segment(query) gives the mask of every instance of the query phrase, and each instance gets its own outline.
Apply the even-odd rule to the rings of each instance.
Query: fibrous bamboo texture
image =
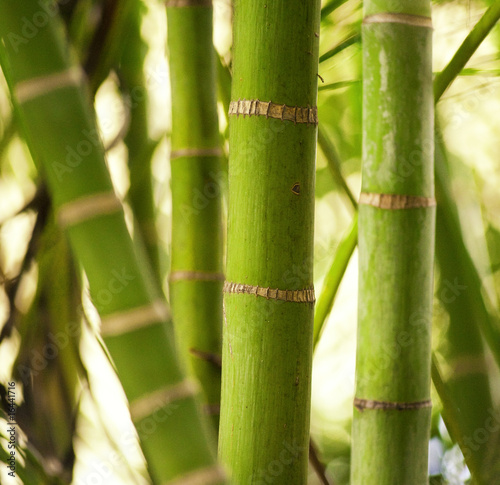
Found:
[[[307,480],[312,340],[314,295],[312,287],[314,188],[314,165],[317,117],[316,105],[320,6],[318,1],[280,0],[265,3],[248,0],[237,0],[234,5],[234,54],[232,96],[229,111],[230,133],[228,249],[224,299],[222,400],[219,449],[221,458],[229,469],[234,483],[305,484]]]
[[[356,394],[354,406],[351,481],[353,485],[395,484],[418,485],[427,482],[427,451],[430,423],[430,328],[431,322],[434,228],[435,209],[433,182],[433,100],[432,91],[430,2],[425,0],[396,2],[388,1],[366,1],[363,28],[363,77],[364,81],[363,108],[363,178],[359,209],[359,289]]]

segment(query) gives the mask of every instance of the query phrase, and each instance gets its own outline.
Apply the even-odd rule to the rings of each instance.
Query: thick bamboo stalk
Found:
[[[352,485],[401,483],[407,485],[420,485],[427,482],[427,451],[430,422],[430,339],[435,205],[433,183],[433,98],[432,93],[430,0],[399,2],[397,12],[393,9],[393,1],[366,1],[363,27],[364,105],[363,178],[359,209],[359,290],[356,394],[354,405],[351,480]]]
[[[217,425],[220,408],[220,363],[222,332],[222,288],[224,277],[222,271],[222,237],[220,168],[221,142],[218,125],[215,52],[212,41],[213,8],[210,1],[187,0],[183,2],[174,1],[167,3],[168,40],[172,101],[171,167],[172,201],[172,244],[170,286],[171,303],[179,350],[191,373],[199,379],[204,393],[207,412],[213,414]]]
[[[456,207],[448,185],[449,176],[445,148],[436,142],[436,197],[438,202],[436,232],[436,255],[439,265],[439,284],[438,295],[449,316],[446,334],[447,342],[441,352],[449,365],[444,384],[455,409],[451,410],[448,402],[443,401],[443,413],[449,420],[455,418],[454,426],[461,431],[459,443],[475,483],[492,485],[500,483],[500,463],[498,455],[498,448],[500,441],[500,433],[493,413],[493,401],[490,389],[489,374],[484,345],[480,330],[487,326],[496,327],[485,303],[488,301],[482,293],[482,284],[465,245]]]
[[[122,207],[115,195],[104,161],[104,156],[89,99],[86,95],[80,68],[72,64],[54,4],[45,4],[29,0],[22,2],[1,1],[0,32],[3,42],[0,49],[2,66],[5,72],[34,157],[41,160],[59,222],[65,228],[73,249],[88,278],[91,297],[102,318],[102,333],[130,403],[131,414],[139,435],[154,481],[160,483],[180,483],[197,477],[205,483],[222,483],[221,472],[217,466],[197,407],[196,386],[181,372],[173,343],[165,304],[149,273],[144,255],[136,253],[125,223]]]
[[[248,0],[237,0],[234,6],[234,54],[232,96],[229,112],[230,118],[229,204],[227,270],[224,300],[222,401],[219,446],[220,457],[229,469],[234,483],[306,484],[307,474],[314,291],[312,273],[314,190],[314,165],[317,117],[316,108],[320,4],[316,1],[280,0],[265,3]]]

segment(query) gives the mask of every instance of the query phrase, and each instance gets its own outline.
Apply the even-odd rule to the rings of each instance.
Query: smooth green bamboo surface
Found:
[[[128,150],[128,163],[130,184],[127,196],[135,217],[134,226],[144,244],[153,271],[161,286],[162,280],[162,272],[160,268],[159,242],[156,224],[156,210],[152,172],[152,157],[158,142],[151,140],[148,119],[149,114],[148,105],[149,101],[147,84],[144,71],[144,64],[147,53],[148,47],[141,34],[142,22],[145,6],[141,1],[134,1],[126,25],[128,36],[122,55],[120,67],[120,74],[126,93],[130,117],[130,125],[124,141]]]
[[[313,316],[312,266],[313,257],[314,173],[319,22],[319,2],[280,0],[265,3],[248,0],[237,0],[234,6],[234,52],[232,98],[230,109],[229,207],[227,265],[224,301],[222,398],[219,443],[220,458],[229,469],[234,484],[305,484],[307,479]]]
[[[359,209],[359,279],[358,336],[356,390],[352,443],[351,484],[356,485],[394,484],[419,485],[427,482],[427,452],[430,423],[430,341],[435,203],[433,197],[433,100],[432,91],[430,2],[426,0],[397,2],[397,10],[393,1],[366,1],[363,27],[364,107],[363,178]]]
[[[170,295],[174,324],[181,354],[188,366],[188,370],[198,378],[203,389],[207,412],[214,415],[216,426],[219,420],[221,375],[220,366],[215,361],[220,361],[222,333],[222,287],[224,278],[222,270],[221,169],[220,165],[221,141],[218,126],[216,70],[215,52],[212,41],[213,8],[210,1],[204,2],[189,0],[178,6],[179,2],[167,2],[168,44],[172,99],[171,169],[172,205],[172,244],[170,286]]]
[[[164,302],[149,273],[144,255],[137,254],[126,227],[122,208],[114,195],[92,111],[78,68],[71,63],[56,10],[45,4],[31,0],[22,2],[1,1],[0,32],[3,42],[0,50],[2,65],[18,108],[18,112],[35,158],[41,160],[59,222],[65,227],[73,249],[88,278],[91,298],[101,316],[103,337],[115,364],[121,381],[130,403],[131,411],[154,482],[165,484],[182,477],[212,477],[203,483],[222,483],[220,475],[197,404],[195,386],[187,381],[179,367]]]

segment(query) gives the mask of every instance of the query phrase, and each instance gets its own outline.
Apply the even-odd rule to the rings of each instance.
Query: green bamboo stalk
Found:
[[[486,425],[491,421],[493,405],[489,382],[489,373],[486,361],[485,351],[480,329],[496,327],[494,320],[486,305],[487,299],[482,293],[482,283],[464,243],[456,206],[449,187],[448,164],[444,147],[436,142],[436,197],[438,202],[436,232],[436,256],[439,264],[440,274],[438,295],[449,316],[449,322],[446,333],[447,344],[441,351],[445,358],[449,367],[444,384],[455,409],[450,409],[449,402],[443,400],[444,414],[448,416],[448,422],[455,418],[454,426],[461,430],[459,443],[475,483],[480,484],[500,484],[500,462],[497,451],[500,440],[499,430]],[[489,339],[498,348],[498,337]]]
[[[127,198],[134,214],[134,228],[143,243],[151,265],[161,287],[163,276],[160,264],[160,253],[158,233],[156,225],[156,206],[154,198],[154,187],[152,173],[152,159],[154,151],[159,143],[151,138],[148,123],[149,112],[148,105],[148,91],[144,71],[144,63],[148,47],[141,34],[142,20],[146,8],[142,0],[136,0],[133,4],[125,26],[128,37],[122,54],[120,66],[120,78],[123,83],[130,114],[129,128],[124,140],[128,150],[128,162],[130,186],[127,194]]]
[[[317,115],[316,110],[320,2],[278,0],[264,4],[250,0],[237,0],[234,6],[234,54],[232,96],[229,112],[230,120],[229,204],[227,270],[224,300],[222,395],[219,452],[235,483],[306,484],[307,478],[314,290],[312,275],[314,193],[314,163]]]
[[[79,68],[72,64],[55,4],[31,0],[22,2],[1,1],[0,32],[2,39],[0,58],[34,157],[41,159],[59,222],[65,229],[73,249],[88,278],[91,297],[102,319],[102,333],[130,403],[131,414],[155,483],[167,483],[197,479],[206,483],[223,483],[221,470],[216,465],[205,426],[197,409],[196,388],[181,371],[175,351],[164,302],[149,273],[144,255],[136,253],[125,223],[122,207],[115,195],[104,161],[104,154]]]
[[[356,394],[353,421],[351,479],[352,485],[400,483],[407,485],[420,485],[427,482],[427,452],[430,424],[430,327],[431,321],[434,225],[433,152],[433,107],[431,57],[432,35],[429,0],[399,2],[397,13],[393,9],[393,1],[365,1],[365,15],[363,23],[364,109],[363,178],[359,209],[359,290]],[[416,159],[412,171],[405,171],[405,162]]]
[[[222,288],[224,277],[222,270],[222,233],[220,180],[221,174],[220,159],[221,153],[217,106],[216,60],[212,39],[213,33],[213,10],[211,1],[188,0],[180,2],[176,0],[167,3],[168,41],[172,100],[171,167],[172,201],[172,242],[170,288],[170,298],[179,349],[189,371],[198,378],[203,389],[207,412],[214,415],[217,426],[220,407],[220,367],[213,360],[220,360],[222,333]]]

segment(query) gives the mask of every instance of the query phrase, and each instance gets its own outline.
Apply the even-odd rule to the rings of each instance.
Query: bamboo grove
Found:
[[[156,485],[329,485],[449,484],[500,485],[500,312],[500,226],[493,138],[499,137],[500,3],[488,0],[470,0],[466,16],[462,2],[421,0],[166,0],[0,0],[0,64],[5,82],[0,92],[0,191],[0,265],[3,318],[1,333],[0,482],[32,484],[149,483]],[[450,42],[450,17],[464,18],[459,41]],[[102,114],[103,100],[113,98],[121,115]],[[464,141],[480,125],[472,158]],[[121,386],[124,398],[96,390]],[[129,428],[126,440],[116,429]]]

